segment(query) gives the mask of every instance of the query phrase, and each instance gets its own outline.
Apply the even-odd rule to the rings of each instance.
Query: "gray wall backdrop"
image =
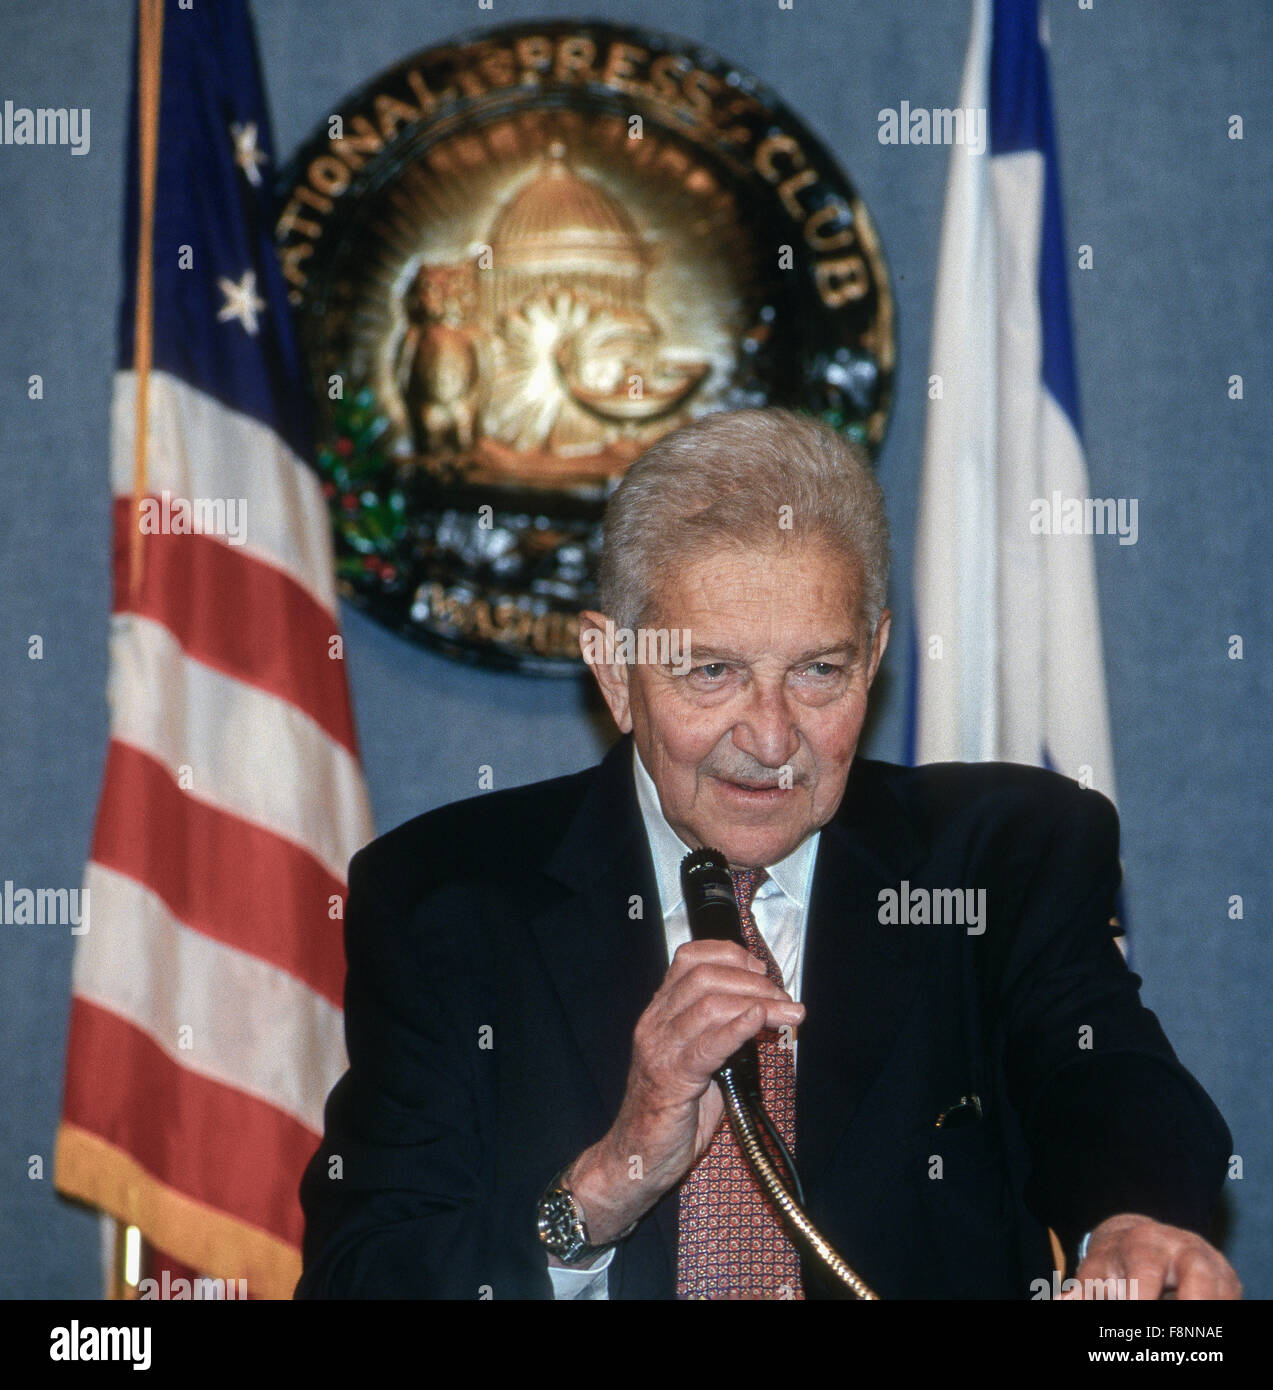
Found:
[[[1139,498],[1139,544],[1096,543],[1135,958],[1148,1003],[1230,1122],[1245,1175],[1226,1186],[1226,1249],[1253,1296],[1273,1295],[1273,1091],[1270,1087],[1269,660],[1270,221],[1273,18],[1265,0],[1049,2],[1068,245],[1092,245],[1094,268],[1070,275],[1092,495]],[[0,7],[0,101],[91,107],[91,154],[77,159],[64,149],[0,148],[0,548],[3,582],[0,598],[0,880],[77,887],[90,838],[104,747],[108,577],[107,423],[119,256],[130,17],[129,0],[6,0]],[[899,301],[897,406],[880,465],[898,545],[893,600],[902,633],[908,631],[910,558],[923,429],[930,315],[947,150],[879,145],[876,112],[887,105],[954,105],[967,36],[965,0],[756,0],[496,0],[488,12],[467,0],[256,0],[257,29],[279,152],[285,156],[358,84],[408,54],[474,26],[555,15],[637,22],[704,42],[766,79],[843,162],[876,217]],[[502,787],[593,762],[606,736],[575,685],[472,671],[411,647],[347,611],[348,658],[378,829],[475,790],[478,764],[491,764]],[[61,1085],[72,939],[60,930],[0,926],[0,1016],[5,1064],[0,1138],[0,1296],[96,1296],[99,1290],[97,1220],[55,1198],[50,1178]],[[901,758],[906,642],[896,643],[866,752]],[[45,400],[27,400],[27,377],[44,375]],[[44,661],[26,659],[31,633],[44,635]],[[45,1180],[27,1178],[31,1154],[45,1157]],[[1243,116],[1245,139],[1227,139],[1229,115]],[[1244,637],[1244,660],[1228,659],[1229,635]],[[1243,895],[1244,919],[1229,920],[1229,895]],[[1244,399],[1228,398],[1232,373],[1244,377]]]

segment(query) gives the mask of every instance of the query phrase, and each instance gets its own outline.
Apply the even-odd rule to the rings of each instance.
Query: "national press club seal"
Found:
[[[773,404],[808,411],[876,450],[888,419],[894,355],[892,299],[877,236],[865,206],[823,146],[761,82],[707,50],[655,32],[609,24],[552,22],[489,29],[410,57],[357,91],[304,145],[284,174],[277,238],[318,409],[319,467],[332,511],[341,592],[390,628],[458,657],[550,675],[579,672],[577,612],[593,603],[603,504],[633,459],[659,436],[709,411]]]

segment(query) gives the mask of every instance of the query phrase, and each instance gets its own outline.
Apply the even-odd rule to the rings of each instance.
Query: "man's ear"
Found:
[[[888,644],[891,628],[891,610],[885,609],[880,616],[872,642],[872,646],[868,671],[868,688],[874,681],[878,668]]]
[[[631,732],[633,726],[630,707],[629,669],[626,663],[614,661],[614,623],[597,611],[584,611],[579,614],[579,640],[581,652],[598,685],[620,732],[626,734]]]

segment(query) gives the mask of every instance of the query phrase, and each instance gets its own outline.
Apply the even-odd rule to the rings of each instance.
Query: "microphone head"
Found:
[[[729,941],[747,950],[727,858],[719,850],[704,848],[686,855],[681,862],[680,873],[691,937],[695,941],[707,939]],[[750,1097],[753,1104],[760,1105],[758,1050],[754,1039],[748,1039],[717,1072],[718,1077],[727,1072],[735,1073],[745,1096]]]
[[[706,847],[687,854],[680,865],[681,881],[692,938],[730,940],[742,945],[741,927],[728,860],[720,851]]]
[[[728,875],[729,871],[727,858],[721,851],[708,847],[703,847],[686,854],[682,859],[680,868],[683,882],[687,874],[695,874],[712,870]]]

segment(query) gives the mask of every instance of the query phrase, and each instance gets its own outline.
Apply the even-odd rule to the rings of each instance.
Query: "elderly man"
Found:
[[[879,487],[859,452],[828,428],[784,411],[711,415],[662,439],[634,464],[607,508],[600,611],[583,614],[580,639],[622,738],[594,770],[456,804],[421,816],[364,849],[351,864],[346,1019],[350,1068],[329,1099],[326,1135],[301,1188],[307,1219],[302,1297],[812,1298],[837,1291],[776,1217],[742,1160],[713,1074],[746,1039],[757,1038],[764,1104],[795,1158],[810,1219],[882,1297],[1036,1297],[1054,1292],[1049,1226],[1084,1280],[1123,1279],[1129,1296],[1236,1296],[1234,1271],[1204,1239],[1231,1145],[1222,1117],[1175,1056],[1114,944],[1109,924],[1119,876],[1117,818],[1105,798],[1051,772],[1003,765],[896,767],[855,757],[870,689],[889,639],[887,527]],[[678,871],[683,854],[709,845],[731,865],[745,943],[691,940]]]

